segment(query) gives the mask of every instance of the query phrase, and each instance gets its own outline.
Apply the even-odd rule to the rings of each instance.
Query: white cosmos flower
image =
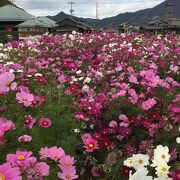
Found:
[[[88,85],[84,85],[82,89],[84,91],[88,91],[89,90],[89,86]]]
[[[91,80],[91,78],[87,77],[86,77],[84,81],[84,83],[89,83]]]
[[[170,158],[169,152],[169,148],[167,146],[163,147],[164,146],[160,145],[159,146],[158,145],[154,151],[154,163],[155,161],[160,162],[169,162]]]
[[[159,176],[157,177],[162,176],[167,176],[167,175],[169,172],[170,165],[169,167],[168,164],[165,162],[160,162],[162,163],[159,162],[157,167],[155,168],[156,172],[156,174]]]
[[[142,168],[140,169],[132,175],[130,172],[130,176],[129,180],[153,180],[152,176],[147,176],[148,172],[148,170],[146,168]]]
[[[34,76],[36,77],[40,76],[44,76],[40,73],[36,73]]]
[[[81,74],[82,72],[83,71],[80,70],[76,71],[76,74]]]
[[[172,180],[172,178],[170,178],[166,175],[163,175],[156,178],[153,179],[155,180]]]
[[[128,158],[128,159],[124,161],[124,165],[128,167],[132,167],[132,162],[133,164],[132,158]]]
[[[177,143],[180,144],[180,137],[177,137],[176,140]]]
[[[6,66],[11,65],[15,63],[13,61],[9,61],[11,62],[7,62],[7,63],[3,65]]]
[[[149,165],[149,156],[148,155],[138,154],[134,154],[132,157],[132,166],[137,170],[142,168],[148,165]]]

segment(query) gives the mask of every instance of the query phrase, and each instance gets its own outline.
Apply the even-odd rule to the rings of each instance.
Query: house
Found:
[[[57,26],[56,22],[52,20],[47,17],[38,17],[36,18],[32,18],[24,22],[17,25],[16,27],[18,28],[19,38],[22,39],[26,38],[27,36],[41,34],[48,32],[51,32],[56,26],[57,28]]]
[[[125,22],[121,24],[120,24],[118,28],[120,34],[121,33],[128,33],[136,31],[139,31],[139,27],[134,25],[135,24],[133,24],[129,22]]]
[[[152,19],[144,28],[145,31],[148,31],[154,33],[154,34],[165,33],[171,32],[172,33],[180,33],[180,19],[176,18],[169,18],[168,21],[164,20],[163,20],[159,17],[157,16],[153,18]]]
[[[15,26],[21,23],[30,19],[35,16],[30,14],[24,10],[13,5],[13,4],[10,4],[0,7],[0,37],[1,39],[8,35],[15,36],[17,36],[17,28]]]
[[[56,32],[59,34],[68,33],[66,32],[72,33],[70,32],[74,31],[82,33],[86,32],[90,32],[92,31],[91,27],[84,23],[74,20],[71,16],[68,16],[66,17],[60,21],[58,22],[57,23],[58,26],[56,28]]]

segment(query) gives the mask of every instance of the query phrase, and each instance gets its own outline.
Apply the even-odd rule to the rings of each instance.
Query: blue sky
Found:
[[[81,17],[91,18],[95,18],[96,16],[96,1],[98,1],[98,5],[99,17],[101,19],[107,17],[114,16],[120,13],[129,12],[133,12],[141,9],[150,8],[155,6],[160,3],[164,1],[165,0],[13,0],[17,5],[23,8],[34,15],[37,16],[55,15],[61,11],[63,11],[69,15],[70,5],[68,2],[72,1],[74,2],[73,7],[74,11],[74,15]]]

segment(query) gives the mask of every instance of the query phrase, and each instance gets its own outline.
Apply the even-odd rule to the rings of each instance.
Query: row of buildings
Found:
[[[49,32],[63,33],[75,31],[80,32],[91,32],[92,28],[89,26],[81,22],[76,21],[69,16],[65,17],[65,18],[58,22],[56,22],[47,17],[36,17],[30,14],[24,10],[18,7],[11,4],[10,4],[0,7],[0,37],[1,39],[11,37],[15,38],[19,38],[21,39],[27,37],[31,35],[35,35],[44,33]]]
[[[24,10],[12,4],[8,4],[0,7],[0,39],[7,38],[19,38],[21,39],[33,35],[40,34],[48,32],[53,32],[61,34],[63,33],[75,31],[80,32],[90,32],[94,31],[94,28],[87,25],[81,22],[75,20],[70,16],[68,16],[58,22],[52,20],[47,17],[36,17],[30,14]],[[171,15],[172,12],[169,9],[169,13],[167,19],[167,21],[163,20],[159,17],[155,17],[145,26],[140,27],[128,22],[123,23],[118,26],[112,25],[106,26],[108,27],[99,28],[98,31],[105,32],[114,32],[118,33],[138,31],[150,31],[156,33],[161,33],[171,31],[178,33],[180,33],[180,19],[173,18]],[[171,5],[168,6],[171,7]]]

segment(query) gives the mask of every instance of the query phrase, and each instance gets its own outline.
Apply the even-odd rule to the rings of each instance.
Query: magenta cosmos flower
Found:
[[[35,121],[36,123],[36,119],[32,118],[32,116],[31,115],[27,115],[26,117],[25,115],[25,120],[24,127],[28,129],[32,129],[32,126],[33,128]]]
[[[49,149],[47,155],[47,157],[51,158],[51,159],[56,161],[65,156],[65,154],[64,150],[60,147],[55,146],[50,148]]]
[[[22,180],[21,173],[19,170],[19,168],[15,167],[12,168],[10,164],[8,163],[4,163],[6,164],[0,165],[0,180]]]
[[[17,149],[16,154],[8,154],[6,158],[7,162],[12,164],[13,166],[17,166],[21,168],[22,172],[23,171],[31,165],[29,164],[34,164],[36,162],[36,158],[35,157],[31,157],[32,153],[31,151],[18,151]]]
[[[39,120],[39,126],[45,128],[47,128],[51,126],[52,125],[52,121],[50,119],[46,118],[43,118]]]
[[[33,101],[34,101],[34,95],[29,93],[27,93],[23,91],[21,92],[16,94],[16,99],[17,99],[19,104],[23,104],[25,106],[31,106]]]
[[[84,146],[87,152],[93,152],[94,150],[99,148],[98,145],[98,143],[95,139],[91,138],[87,138],[84,142]]]
[[[61,169],[62,171],[62,173],[59,172],[58,175],[59,178],[65,180],[71,180],[79,178],[78,177],[78,175],[76,175],[76,170],[74,166],[73,166],[70,168]]]
[[[157,102],[156,101],[154,98],[150,98],[146,101],[142,102],[142,109],[147,110],[154,106]]]
[[[17,84],[14,82],[13,82],[15,78],[15,75],[9,72],[6,72],[0,75],[0,92],[8,92],[10,89],[13,90],[16,88]]]

